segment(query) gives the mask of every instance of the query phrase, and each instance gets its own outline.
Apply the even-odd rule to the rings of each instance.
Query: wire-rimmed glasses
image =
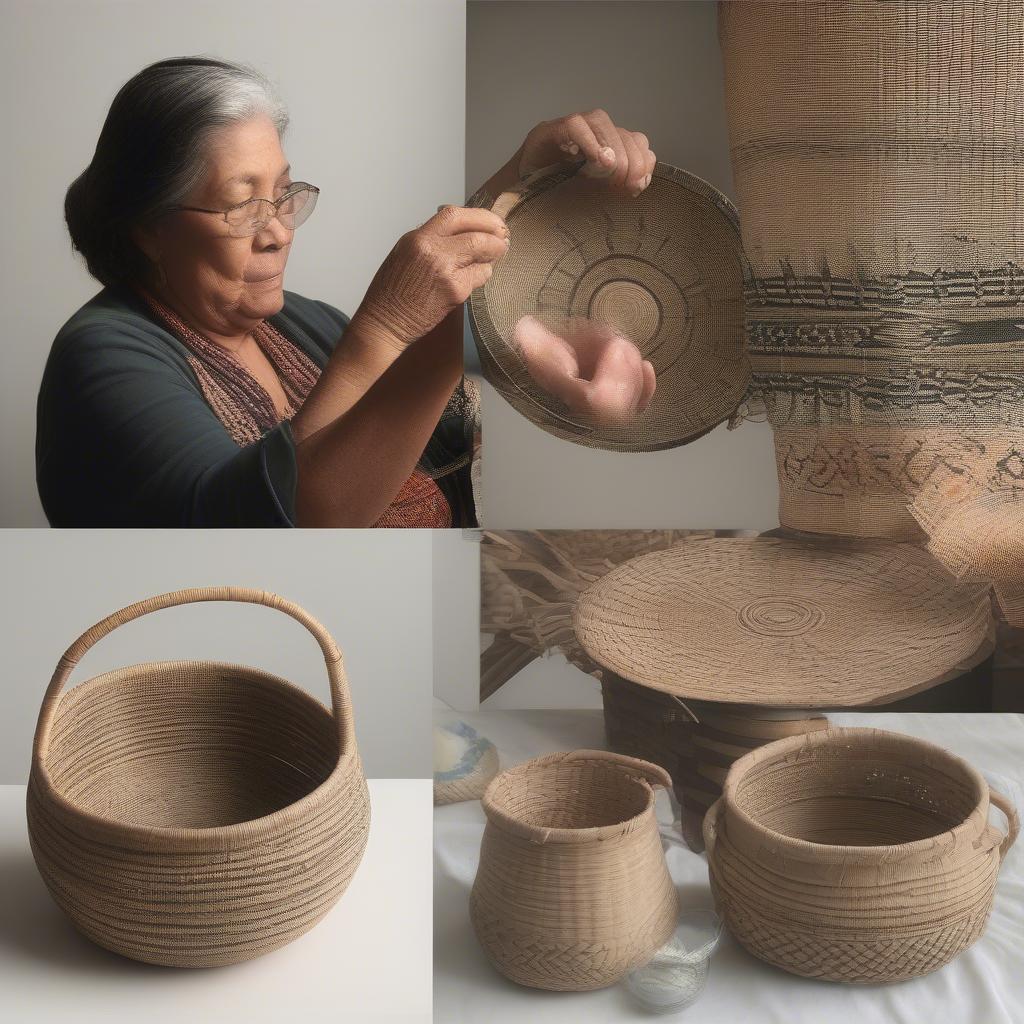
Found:
[[[246,237],[254,235],[263,229],[276,217],[284,227],[293,230],[305,222],[315,207],[320,189],[306,182],[294,182],[278,200],[254,198],[224,210],[219,210],[185,206],[174,207],[172,212],[181,210],[221,215],[228,225],[232,237]]]

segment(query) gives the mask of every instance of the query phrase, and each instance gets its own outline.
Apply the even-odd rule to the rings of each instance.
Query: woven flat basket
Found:
[[[667,869],[654,811],[654,786],[672,785],[665,770],[643,761],[605,752],[583,750],[540,757],[497,775],[482,798],[487,820],[470,905],[471,920],[483,949],[498,971],[521,985],[550,990],[582,992],[614,984],[668,940],[678,919],[678,898]]]
[[[945,682],[991,654],[994,626],[987,586],[956,582],[931,555],[910,544],[836,538],[799,540],[764,536],[685,539],[668,549],[645,554],[616,567],[582,594],[573,615],[576,633],[584,650],[599,664],[630,680],[680,698],[779,707],[847,707],[887,703]]]
[[[516,410],[550,434],[588,446],[621,451],[657,450],[680,445],[699,437],[734,414],[746,391],[751,369],[744,349],[743,274],[738,218],[730,201],[706,182],[678,168],[658,162],[650,185],[636,198],[610,192],[606,185],[577,173],[580,165],[543,168],[526,178],[519,188],[497,197],[474,196],[469,205],[487,205],[506,220],[512,244],[486,284],[472,292],[469,303],[470,321],[486,377]],[[530,313],[556,330],[560,319],[581,317],[613,327],[636,344],[657,374],[657,388],[649,409],[625,426],[597,425],[574,413],[536,384],[512,342],[516,321]]]
[[[833,729],[777,741],[745,754],[728,772],[722,798],[712,806],[703,822],[711,885],[720,912],[736,939],[755,956],[798,975],[848,983],[883,983],[910,979],[943,967],[982,935],[991,907],[999,866],[1020,829],[1016,809],[963,760],[928,742],[879,729]],[[1009,828],[1004,835],[988,823],[990,802],[1005,814]]]
[[[86,631],[62,656],[44,697],[35,736],[27,801],[29,835],[35,862],[54,899],[81,932],[101,946],[137,961],[181,967],[211,967],[252,959],[288,943],[316,924],[343,894],[360,861],[369,830],[369,797],[356,746],[349,690],[339,649],[322,625],[300,608],[273,594],[240,588],[212,587],[165,594],[124,608]],[[96,642],[121,625],[158,609],[211,600],[262,604],[291,616],[307,628],[323,651],[331,688],[333,714],[315,699],[284,680],[252,668],[202,661],[144,663],[108,672],[61,692],[78,661]]]

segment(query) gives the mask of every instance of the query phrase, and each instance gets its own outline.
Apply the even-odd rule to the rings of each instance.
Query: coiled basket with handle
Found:
[[[339,649],[324,627],[296,604],[264,591],[212,586],[170,593],[134,604],[104,619],[75,641],[60,660],[45,695],[36,728],[27,801],[29,833],[34,859],[52,896],[81,932],[104,948],[143,962],[184,967],[211,967],[251,959],[286,944],[319,922],[344,892],[361,859],[369,829],[369,797],[355,741],[349,689]],[[330,683],[333,714],[316,699],[282,679],[253,668],[203,661],[148,662],[105,673],[62,692],[75,666],[96,642],[119,626],[156,610],[214,600],[270,606],[297,620],[313,635],[322,650]]]
[[[733,936],[755,956],[798,975],[852,983],[882,983],[907,980],[944,966],[982,935],[991,908],[999,867],[1020,828],[1016,811],[971,765],[938,746],[909,736],[870,728],[834,728],[770,743],[736,760],[727,776],[722,795],[703,820],[711,884],[718,908]],[[1005,835],[988,823],[990,802],[1008,819]]]
[[[509,979],[523,985],[547,990],[582,991],[610,986],[657,950],[672,934],[678,918],[678,898],[668,872],[654,811],[655,786],[671,787],[671,779],[662,768],[638,759],[600,751],[582,750],[536,758],[499,774],[490,784],[481,801],[487,818],[470,905],[471,918],[479,941],[492,964]]]

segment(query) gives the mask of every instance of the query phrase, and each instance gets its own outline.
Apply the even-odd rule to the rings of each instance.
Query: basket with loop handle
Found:
[[[654,810],[655,786],[671,787],[671,780],[663,768],[638,759],[601,751],[581,750],[536,758],[499,774],[489,785],[482,802],[487,819],[470,905],[471,919],[483,949],[497,970],[516,983],[547,990],[582,991],[609,986],[652,955],[672,935],[678,916],[678,898],[667,869]]]
[[[798,975],[851,983],[884,983],[910,979],[943,967],[982,935],[991,908],[1000,864],[1019,832],[1018,812],[971,765],[941,748],[910,736],[868,728],[836,728],[773,742],[744,755],[731,767],[721,796],[703,820],[711,884],[719,910],[732,934],[755,956]],[[1008,819],[1005,834],[988,823],[990,802]]]
[[[210,967],[251,959],[286,944],[316,924],[343,894],[361,859],[369,829],[369,797],[355,741],[350,697],[341,654],[325,628],[297,605],[273,594],[248,589],[213,587],[159,595],[120,610],[86,631],[62,656],[44,697],[35,735],[27,802],[29,834],[35,861],[51,894],[81,932],[101,946],[132,959],[170,966]],[[272,607],[304,624],[322,649],[330,682],[333,714],[316,699],[286,681],[254,668],[204,661],[147,662],[108,672],[63,691],[75,665],[96,642],[119,626],[154,611],[179,605],[217,601],[244,602]]]

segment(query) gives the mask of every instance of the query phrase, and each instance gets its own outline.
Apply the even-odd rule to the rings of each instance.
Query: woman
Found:
[[[38,485],[47,517],[54,526],[469,526],[475,521],[465,482],[472,448],[465,427],[466,398],[462,383],[460,306],[508,248],[508,230],[489,210],[446,207],[397,241],[352,317],[282,288],[292,236],[315,206],[317,188],[294,180],[280,142],[288,116],[262,76],[242,66],[201,57],[161,61],[141,71],[120,90],[110,109],[91,164],[68,190],[64,209],[73,244],[104,288],[66,323],[54,342],[40,389],[36,448]],[[537,126],[514,157],[485,187],[499,190],[557,154],[569,160],[582,151],[615,187],[637,188],[647,173],[648,150],[596,112]]]

